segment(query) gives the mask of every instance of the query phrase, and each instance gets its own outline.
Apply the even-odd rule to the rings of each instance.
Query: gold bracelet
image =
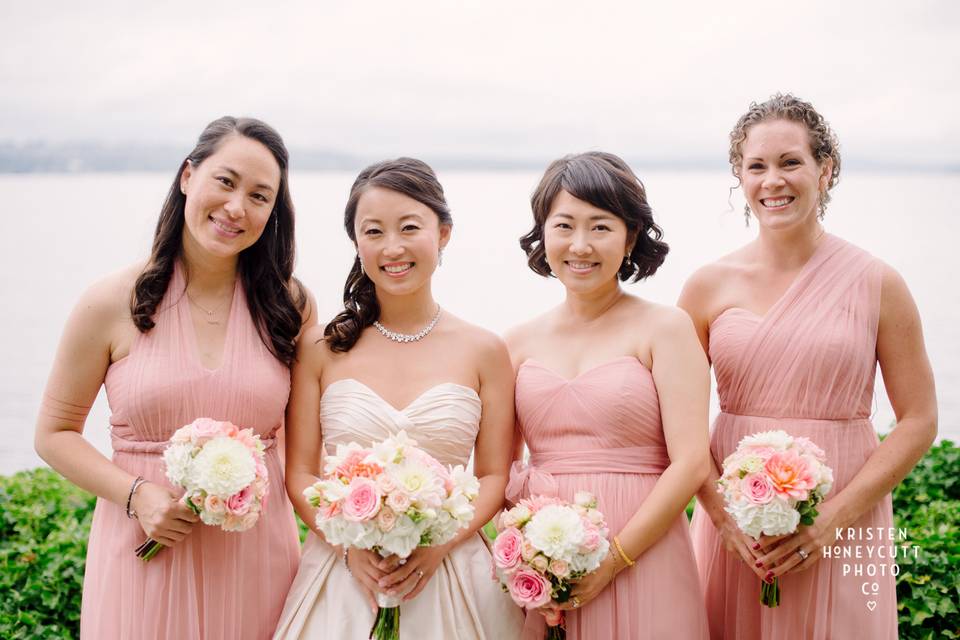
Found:
[[[626,554],[623,549],[617,535],[613,539],[614,544],[620,556],[628,567],[632,567],[635,563],[635,561],[630,559]]]

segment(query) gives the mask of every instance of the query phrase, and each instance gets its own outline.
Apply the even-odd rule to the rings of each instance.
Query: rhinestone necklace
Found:
[[[388,329],[378,321],[373,321],[373,326],[385,337],[395,342],[402,343],[413,342],[421,340],[429,334],[435,327],[441,315],[441,309],[438,304],[436,313],[430,323],[418,332],[414,334],[405,334],[392,331]]]

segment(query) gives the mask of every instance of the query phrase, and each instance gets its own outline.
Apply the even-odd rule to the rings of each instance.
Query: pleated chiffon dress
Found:
[[[572,501],[577,490],[593,492],[613,537],[633,516],[670,462],[663,434],[657,390],[651,373],[636,357],[624,356],[599,365],[568,381],[535,360],[527,360],[519,368],[516,385],[517,421],[531,455],[526,464],[515,463],[507,490],[508,501],[540,494]],[[706,639],[707,623],[686,517],[681,511],[665,534],[637,558],[635,565],[621,572],[597,597],[579,609],[566,611],[567,640],[652,640],[665,638]],[[537,612],[528,612],[523,639],[541,640],[545,633],[544,617]]]
[[[285,494],[282,465],[275,438],[282,422],[290,385],[289,369],[274,357],[260,339],[249,313],[243,289],[238,279],[229,314],[222,364],[212,371],[201,364],[181,266],[178,262],[150,332],[137,335],[128,356],[110,365],[104,380],[109,403],[113,462],[128,472],[169,488],[161,455],[174,431],[200,417],[229,421],[242,428],[252,427],[265,443],[270,492],[257,524],[246,532],[228,532],[198,523],[181,543],[164,549],[147,564],[138,559],[133,552],[146,538],[138,522],[127,518],[123,507],[99,498],[93,518],[86,562],[81,619],[81,637],[85,640],[122,639],[232,640],[269,638],[273,632],[299,560],[298,536],[291,504]]]
[[[828,500],[848,484],[879,443],[870,419],[877,363],[876,346],[883,264],[862,250],[828,233],[786,292],[763,317],[741,308],[729,308],[715,319],[710,329],[709,350],[716,376],[721,411],[711,430],[711,453],[718,467],[746,435],[774,429],[810,439],[826,452],[826,463],[834,470],[835,484]],[[774,640],[854,638],[893,639],[897,637],[896,593],[892,559],[878,558],[893,543],[876,534],[880,526],[887,536],[893,523],[891,498],[889,494],[851,526],[855,539],[873,534],[875,540],[841,539],[835,544],[850,551],[819,560],[812,568],[781,577],[781,605],[771,609],[759,604],[761,581],[734,553],[727,552],[708,515],[696,508],[692,531],[713,639],[729,638]]]

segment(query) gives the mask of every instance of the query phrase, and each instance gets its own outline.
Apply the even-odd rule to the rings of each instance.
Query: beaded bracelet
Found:
[[[619,554],[628,567],[634,566],[635,561],[630,559],[624,551],[617,535],[613,539],[614,544]]]
[[[142,476],[138,476],[133,482],[129,491],[126,503],[126,514],[128,518],[133,519],[137,517],[136,512],[132,510],[132,499],[137,489],[147,481]]]

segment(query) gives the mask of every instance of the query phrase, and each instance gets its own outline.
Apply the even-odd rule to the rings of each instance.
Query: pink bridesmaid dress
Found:
[[[222,365],[210,371],[201,364],[182,271],[178,262],[150,332],[137,335],[128,356],[110,365],[104,382],[112,414],[110,420],[114,463],[132,474],[168,487],[161,455],[173,431],[199,417],[227,420],[241,427],[252,427],[267,444],[266,460],[270,481],[269,498],[257,524],[250,531],[229,533],[198,523],[181,543],[163,550],[147,564],[135,557],[134,550],[146,538],[137,521],[127,518],[123,507],[102,499],[97,501],[88,547],[81,616],[81,637],[86,640],[125,639],[225,640],[270,638],[299,561],[299,546],[293,511],[284,491],[283,470],[276,442],[289,392],[289,370],[266,349],[253,325],[239,278],[229,313]]]
[[[662,432],[658,395],[651,372],[637,358],[624,355],[567,380],[532,359],[520,366],[516,384],[517,420],[531,454],[527,465],[515,464],[506,494],[511,501],[532,495],[554,495],[570,501],[579,489],[593,492],[614,536],[638,509],[670,462]],[[686,517],[681,511],[663,536],[636,559],[636,565],[621,572],[603,592],[581,609],[567,612],[567,638],[571,640],[637,640],[671,638],[694,640],[707,637],[707,624]],[[527,615],[523,638],[542,639],[545,631],[543,616],[533,611]]]
[[[712,429],[711,452],[718,467],[747,434],[777,429],[809,438],[824,449],[835,477],[833,496],[849,483],[879,443],[870,419],[874,386],[882,264],[862,250],[828,233],[799,275],[777,303],[762,317],[740,308],[730,308],[715,319],[710,329],[709,352],[716,373],[721,411]],[[772,609],[759,604],[760,580],[735,554],[726,551],[709,517],[699,509],[695,512],[692,533],[709,615],[711,638],[780,640],[854,638],[893,639],[897,637],[896,593],[891,560],[876,558],[878,552],[891,546],[888,527],[892,527],[892,503],[889,495],[860,518],[835,546],[849,549],[850,558],[837,557],[831,547],[830,558],[822,558],[810,569],[781,577],[781,605]]]

